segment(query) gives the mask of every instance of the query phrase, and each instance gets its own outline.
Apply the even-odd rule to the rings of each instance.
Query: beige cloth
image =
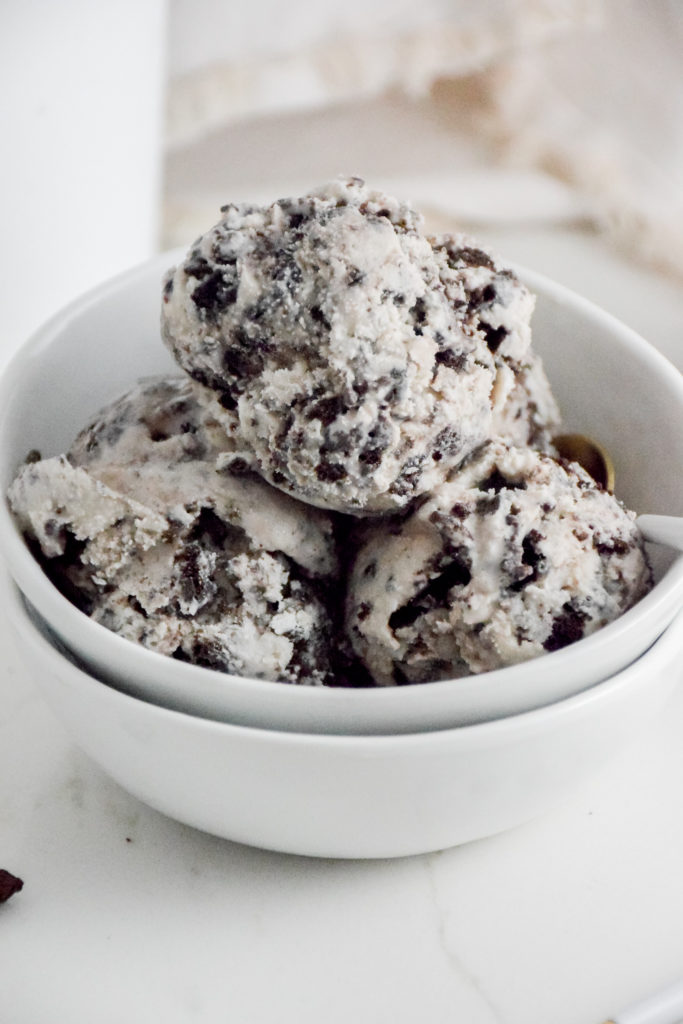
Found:
[[[241,119],[375,96],[395,86],[413,95],[425,93],[437,77],[465,75],[482,69],[518,48],[535,46],[548,39],[594,21],[596,0],[419,0],[344,0],[343,4],[320,0],[250,0],[249,4],[219,0],[171,0],[169,30],[169,62],[168,142],[174,146],[184,145],[221,126]]]
[[[171,0],[167,139],[172,165],[192,164],[192,153],[207,152],[206,141],[221,135],[246,139],[242,126],[262,124],[277,137],[276,122],[291,123],[293,114],[324,112],[332,121],[341,104],[357,108],[361,135],[366,114],[394,89],[414,98],[439,95],[440,117],[445,94],[453,112],[451,127],[457,161],[429,167],[438,176],[441,195],[464,179],[503,168],[549,173],[572,188],[581,209],[629,255],[683,278],[683,4],[678,0],[453,0],[346,0],[342,5],[313,0],[252,0],[248,5],[214,0]],[[207,199],[199,160],[196,189],[170,199],[188,208]],[[418,170],[397,150],[392,175],[399,179]],[[490,208],[507,207],[511,178],[507,175],[499,204],[489,202]],[[429,127],[417,133],[410,122],[411,144],[418,150]],[[307,146],[306,124],[298,123],[297,148]],[[486,153],[467,166],[461,153]],[[245,150],[227,145],[222,148],[242,154],[236,163],[245,163]],[[466,78],[476,88],[447,87]],[[365,173],[361,164],[333,171]],[[534,212],[528,191],[520,208]],[[378,129],[373,147],[383,143]]]
[[[500,63],[489,79],[492,115],[488,125],[503,143],[508,159],[519,165],[542,167],[578,187],[589,198],[597,223],[613,234],[623,247],[653,265],[683,276],[683,4],[678,0],[604,0],[601,22],[590,31],[553,40]]]

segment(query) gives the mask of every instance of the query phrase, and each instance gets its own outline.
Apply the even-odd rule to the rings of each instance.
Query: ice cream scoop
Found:
[[[540,452],[511,446],[499,437],[481,448],[437,492],[400,522],[378,523],[361,537],[354,561],[347,598],[347,629],[355,650],[379,685],[399,685],[492,670],[559,649],[599,629],[635,605],[651,588],[650,571],[634,516],[575,462],[560,462]]]
[[[420,215],[404,203],[368,189],[360,179],[341,180],[300,198],[280,200],[268,207],[227,204],[219,222],[198,240],[182,263],[167,275],[162,304],[162,334],[177,363],[215,398],[214,413],[232,429],[237,418],[241,435],[256,457],[261,475],[281,490],[312,505],[355,515],[377,515],[401,510],[445,480],[449,472],[491,435],[492,393],[501,404],[514,381],[514,369],[528,353],[533,296],[510,271],[460,237],[431,242],[422,232]]]
[[[65,455],[25,463],[19,470],[7,494],[21,530],[37,545],[45,570],[64,594],[95,621],[122,636],[173,658],[245,676],[322,685],[331,679],[329,653],[332,624],[327,612],[327,586],[336,576],[336,555],[332,524],[326,513],[307,508],[273,488],[252,472],[241,452],[215,446],[213,424],[196,399],[189,379],[167,376],[146,379],[104,409],[78,436]]]

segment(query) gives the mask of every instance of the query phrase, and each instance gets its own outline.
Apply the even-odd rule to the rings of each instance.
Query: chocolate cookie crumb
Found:
[[[4,903],[8,900],[15,894],[22,890],[24,885],[23,880],[4,869],[0,869],[0,903]]]

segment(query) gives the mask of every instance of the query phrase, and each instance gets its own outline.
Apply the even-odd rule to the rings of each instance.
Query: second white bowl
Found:
[[[677,620],[635,664],[584,693],[548,707],[498,721],[435,732],[398,736],[328,736],[270,731],[199,719],[123,695],[75,666],[30,615],[16,588],[5,598],[26,665],[54,711],[77,744],[125,789],[152,807],[187,824],[228,839],[285,852],[327,857],[382,858],[429,852],[501,832],[543,813],[584,783],[652,720],[680,678],[674,663],[680,659],[682,622]]]

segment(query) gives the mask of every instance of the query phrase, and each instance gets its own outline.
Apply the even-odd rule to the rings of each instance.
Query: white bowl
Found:
[[[464,679],[376,690],[322,689],[240,678],[175,661],[125,641],[82,615],[48,581],[21,538],[4,502],[0,502],[0,545],[15,580],[58,636],[103,678],[124,691],[178,710],[241,724],[286,730],[343,734],[413,732],[487,720],[539,707],[581,691],[631,663],[662,632],[683,602],[683,558],[664,560],[659,567],[659,582],[645,599],[613,624],[574,645],[525,664]],[[585,300],[538,275],[519,270],[539,299],[534,319],[534,344],[543,357],[568,426],[599,439],[614,456],[619,494],[636,511],[683,515],[683,381],[677,370],[639,336]],[[101,406],[128,388],[138,377],[173,370],[173,362],[159,339],[160,281],[164,270],[183,254],[170,252],[99,287],[56,316],[18,352],[5,376],[0,395],[0,485],[4,491],[30,448],[38,448],[45,457],[65,450],[80,429]]]
[[[73,740],[126,790],[163,813],[215,835],[256,846],[312,856],[367,858],[402,856],[441,849],[503,831],[541,814],[574,790],[619,751],[656,714],[681,676],[672,666],[680,661],[682,620],[675,622],[635,664],[590,690],[549,707],[487,723],[434,732],[396,736],[328,736],[263,730],[200,719],[124,695],[76,667],[34,622],[15,587],[6,600],[26,666]]]

